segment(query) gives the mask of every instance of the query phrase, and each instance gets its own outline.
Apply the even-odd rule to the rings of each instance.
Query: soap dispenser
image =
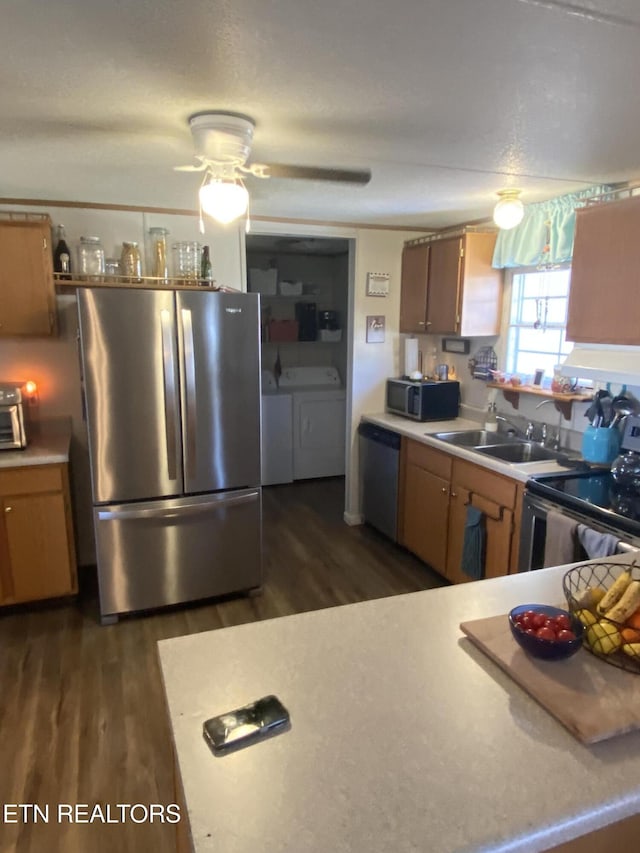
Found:
[[[488,432],[497,432],[498,428],[498,424],[496,414],[496,403],[494,402],[489,403],[485,423],[485,430]]]

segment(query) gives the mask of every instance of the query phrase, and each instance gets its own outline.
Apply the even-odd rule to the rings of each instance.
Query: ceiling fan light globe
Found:
[[[522,202],[519,198],[512,196],[507,196],[500,199],[495,206],[493,214],[493,218],[496,225],[503,230],[509,230],[519,225],[523,218],[524,214],[524,206]]]
[[[203,211],[221,224],[227,224],[240,217],[246,213],[248,205],[248,193],[245,187],[233,181],[221,181],[215,180],[203,185],[199,192],[200,203]]]

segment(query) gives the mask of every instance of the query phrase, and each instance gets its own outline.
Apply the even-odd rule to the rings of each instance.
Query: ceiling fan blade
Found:
[[[267,174],[271,177],[301,179],[336,182],[364,185],[368,184],[371,178],[371,170],[352,170],[332,168],[310,167],[280,164],[265,164]]]
[[[188,165],[174,166],[173,169],[174,171],[189,172],[195,172],[204,171],[208,166],[204,163],[198,165]]]

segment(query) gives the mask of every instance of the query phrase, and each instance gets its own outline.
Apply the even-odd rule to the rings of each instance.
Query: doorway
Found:
[[[349,389],[348,354],[350,319],[350,247],[353,241],[347,238],[304,235],[251,234],[246,237],[246,263],[248,291],[261,293],[261,347],[263,390],[262,446],[263,452],[263,486],[321,477],[343,476],[345,472]]]

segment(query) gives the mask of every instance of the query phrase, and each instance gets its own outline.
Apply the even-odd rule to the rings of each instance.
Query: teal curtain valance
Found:
[[[571,262],[575,228],[575,209],[583,205],[587,199],[610,192],[612,187],[601,184],[576,193],[567,194],[544,202],[525,205],[524,216],[520,225],[510,230],[499,230],[492,262],[493,268],[509,268],[556,265]]]

